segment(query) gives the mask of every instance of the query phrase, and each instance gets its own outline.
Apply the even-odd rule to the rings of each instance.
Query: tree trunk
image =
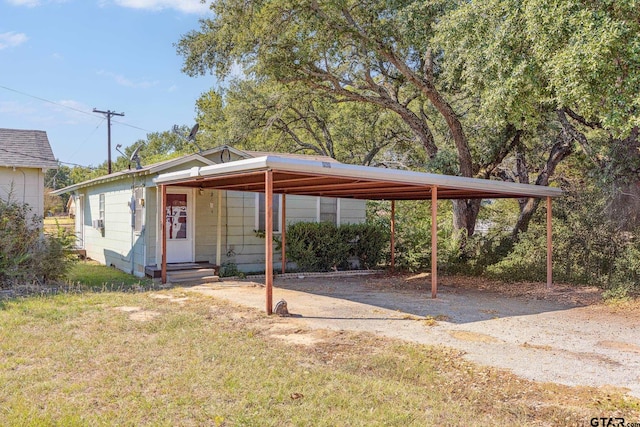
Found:
[[[548,186],[550,179],[559,163],[563,160],[572,152],[574,136],[575,129],[571,128],[571,132],[565,127],[569,125],[564,114],[562,111],[558,111],[558,115],[563,126],[563,128],[558,136],[545,165],[536,180],[535,185]],[[530,198],[519,200],[520,208],[520,212],[519,217],[512,231],[513,238],[517,239],[520,232],[527,231],[531,219],[540,203],[540,199]],[[523,158],[518,158],[518,171],[520,182],[528,183],[528,172]]]
[[[465,232],[467,237],[469,237],[473,235],[475,231],[475,227],[481,203],[481,199],[457,199],[452,200],[453,210],[453,223],[455,231]]]

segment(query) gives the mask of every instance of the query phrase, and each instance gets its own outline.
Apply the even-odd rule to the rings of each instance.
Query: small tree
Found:
[[[61,279],[66,273],[73,262],[70,250],[73,244],[73,236],[59,228],[57,235],[44,235],[41,230],[41,218],[31,215],[31,209],[27,204],[23,204],[13,201],[10,193],[8,200],[0,200],[0,287],[9,288],[24,284],[44,284]]]

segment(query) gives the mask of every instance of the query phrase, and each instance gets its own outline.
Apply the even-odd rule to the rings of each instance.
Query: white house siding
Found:
[[[366,201],[362,200],[350,199],[340,199],[340,223],[345,224],[362,223],[366,221]]]
[[[226,247],[227,251],[223,258],[223,262],[235,263],[240,270],[246,272],[254,272],[264,270],[264,250],[265,246],[264,239],[256,235],[255,231],[255,193],[248,193],[228,191],[226,195],[226,208],[223,212],[223,218],[226,218],[226,229],[222,233],[227,235]]]
[[[124,180],[98,185],[85,189],[83,218],[84,244],[88,257],[106,265],[114,266],[124,271],[140,276],[144,274],[144,233],[133,233],[132,218],[129,203],[132,197],[132,180],[128,179],[128,186]],[[100,193],[105,195],[104,236],[100,229],[93,227],[93,221],[100,218]]]
[[[42,217],[44,213],[44,173],[41,169],[16,167],[15,169],[7,167],[0,167],[0,198],[7,201],[10,196],[12,200],[21,203],[26,203],[32,208],[32,214],[38,217]]]
[[[195,225],[196,229],[195,242],[195,257],[196,262],[203,261],[214,263],[216,261],[218,209],[218,190],[206,189],[200,195],[200,191],[196,191],[195,200]],[[225,223],[224,207],[225,199],[223,194],[222,203],[222,227],[226,226]],[[221,246],[221,252],[226,253],[224,240]]]

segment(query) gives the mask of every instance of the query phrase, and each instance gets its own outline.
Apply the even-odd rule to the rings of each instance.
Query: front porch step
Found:
[[[167,277],[176,280],[186,278],[196,278],[206,276],[217,276],[217,270],[210,268],[199,268],[195,269],[188,270],[170,271],[167,272]]]
[[[196,270],[201,269],[211,269],[215,270],[214,275],[219,275],[219,266],[206,262],[199,262],[195,263],[187,263],[167,264],[167,273],[171,272],[184,271]],[[160,266],[154,265],[150,265],[145,267],[145,272],[146,276],[156,279],[161,277],[161,270]]]
[[[201,284],[215,282],[219,282],[220,280],[215,269],[205,268],[167,272],[167,281],[176,284]]]
[[[174,284],[187,285],[191,286],[192,285],[202,285],[212,283],[221,282],[219,276],[204,276],[202,277],[187,278],[173,279],[167,278],[168,283]]]

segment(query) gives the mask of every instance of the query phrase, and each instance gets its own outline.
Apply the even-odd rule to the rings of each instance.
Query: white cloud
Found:
[[[40,2],[39,0],[8,0],[8,3],[18,6],[22,6],[33,7],[37,6],[41,3]]]
[[[8,3],[17,6],[35,7],[43,4],[52,3],[64,3],[68,1],[69,0],[7,0]]]
[[[8,32],[0,33],[0,50],[11,47],[15,47],[27,41],[28,37],[24,33]]]
[[[101,70],[96,73],[98,74],[113,79],[116,83],[122,86],[134,88],[140,88],[144,89],[152,87],[158,85],[160,81],[148,81],[144,80],[138,81],[134,81],[120,74],[115,73],[103,70]]]
[[[115,4],[127,8],[151,10],[155,11],[167,9],[173,9],[185,13],[194,13],[201,14],[207,12],[209,9],[207,2],[203,4],[200,0],[114,0]]]

